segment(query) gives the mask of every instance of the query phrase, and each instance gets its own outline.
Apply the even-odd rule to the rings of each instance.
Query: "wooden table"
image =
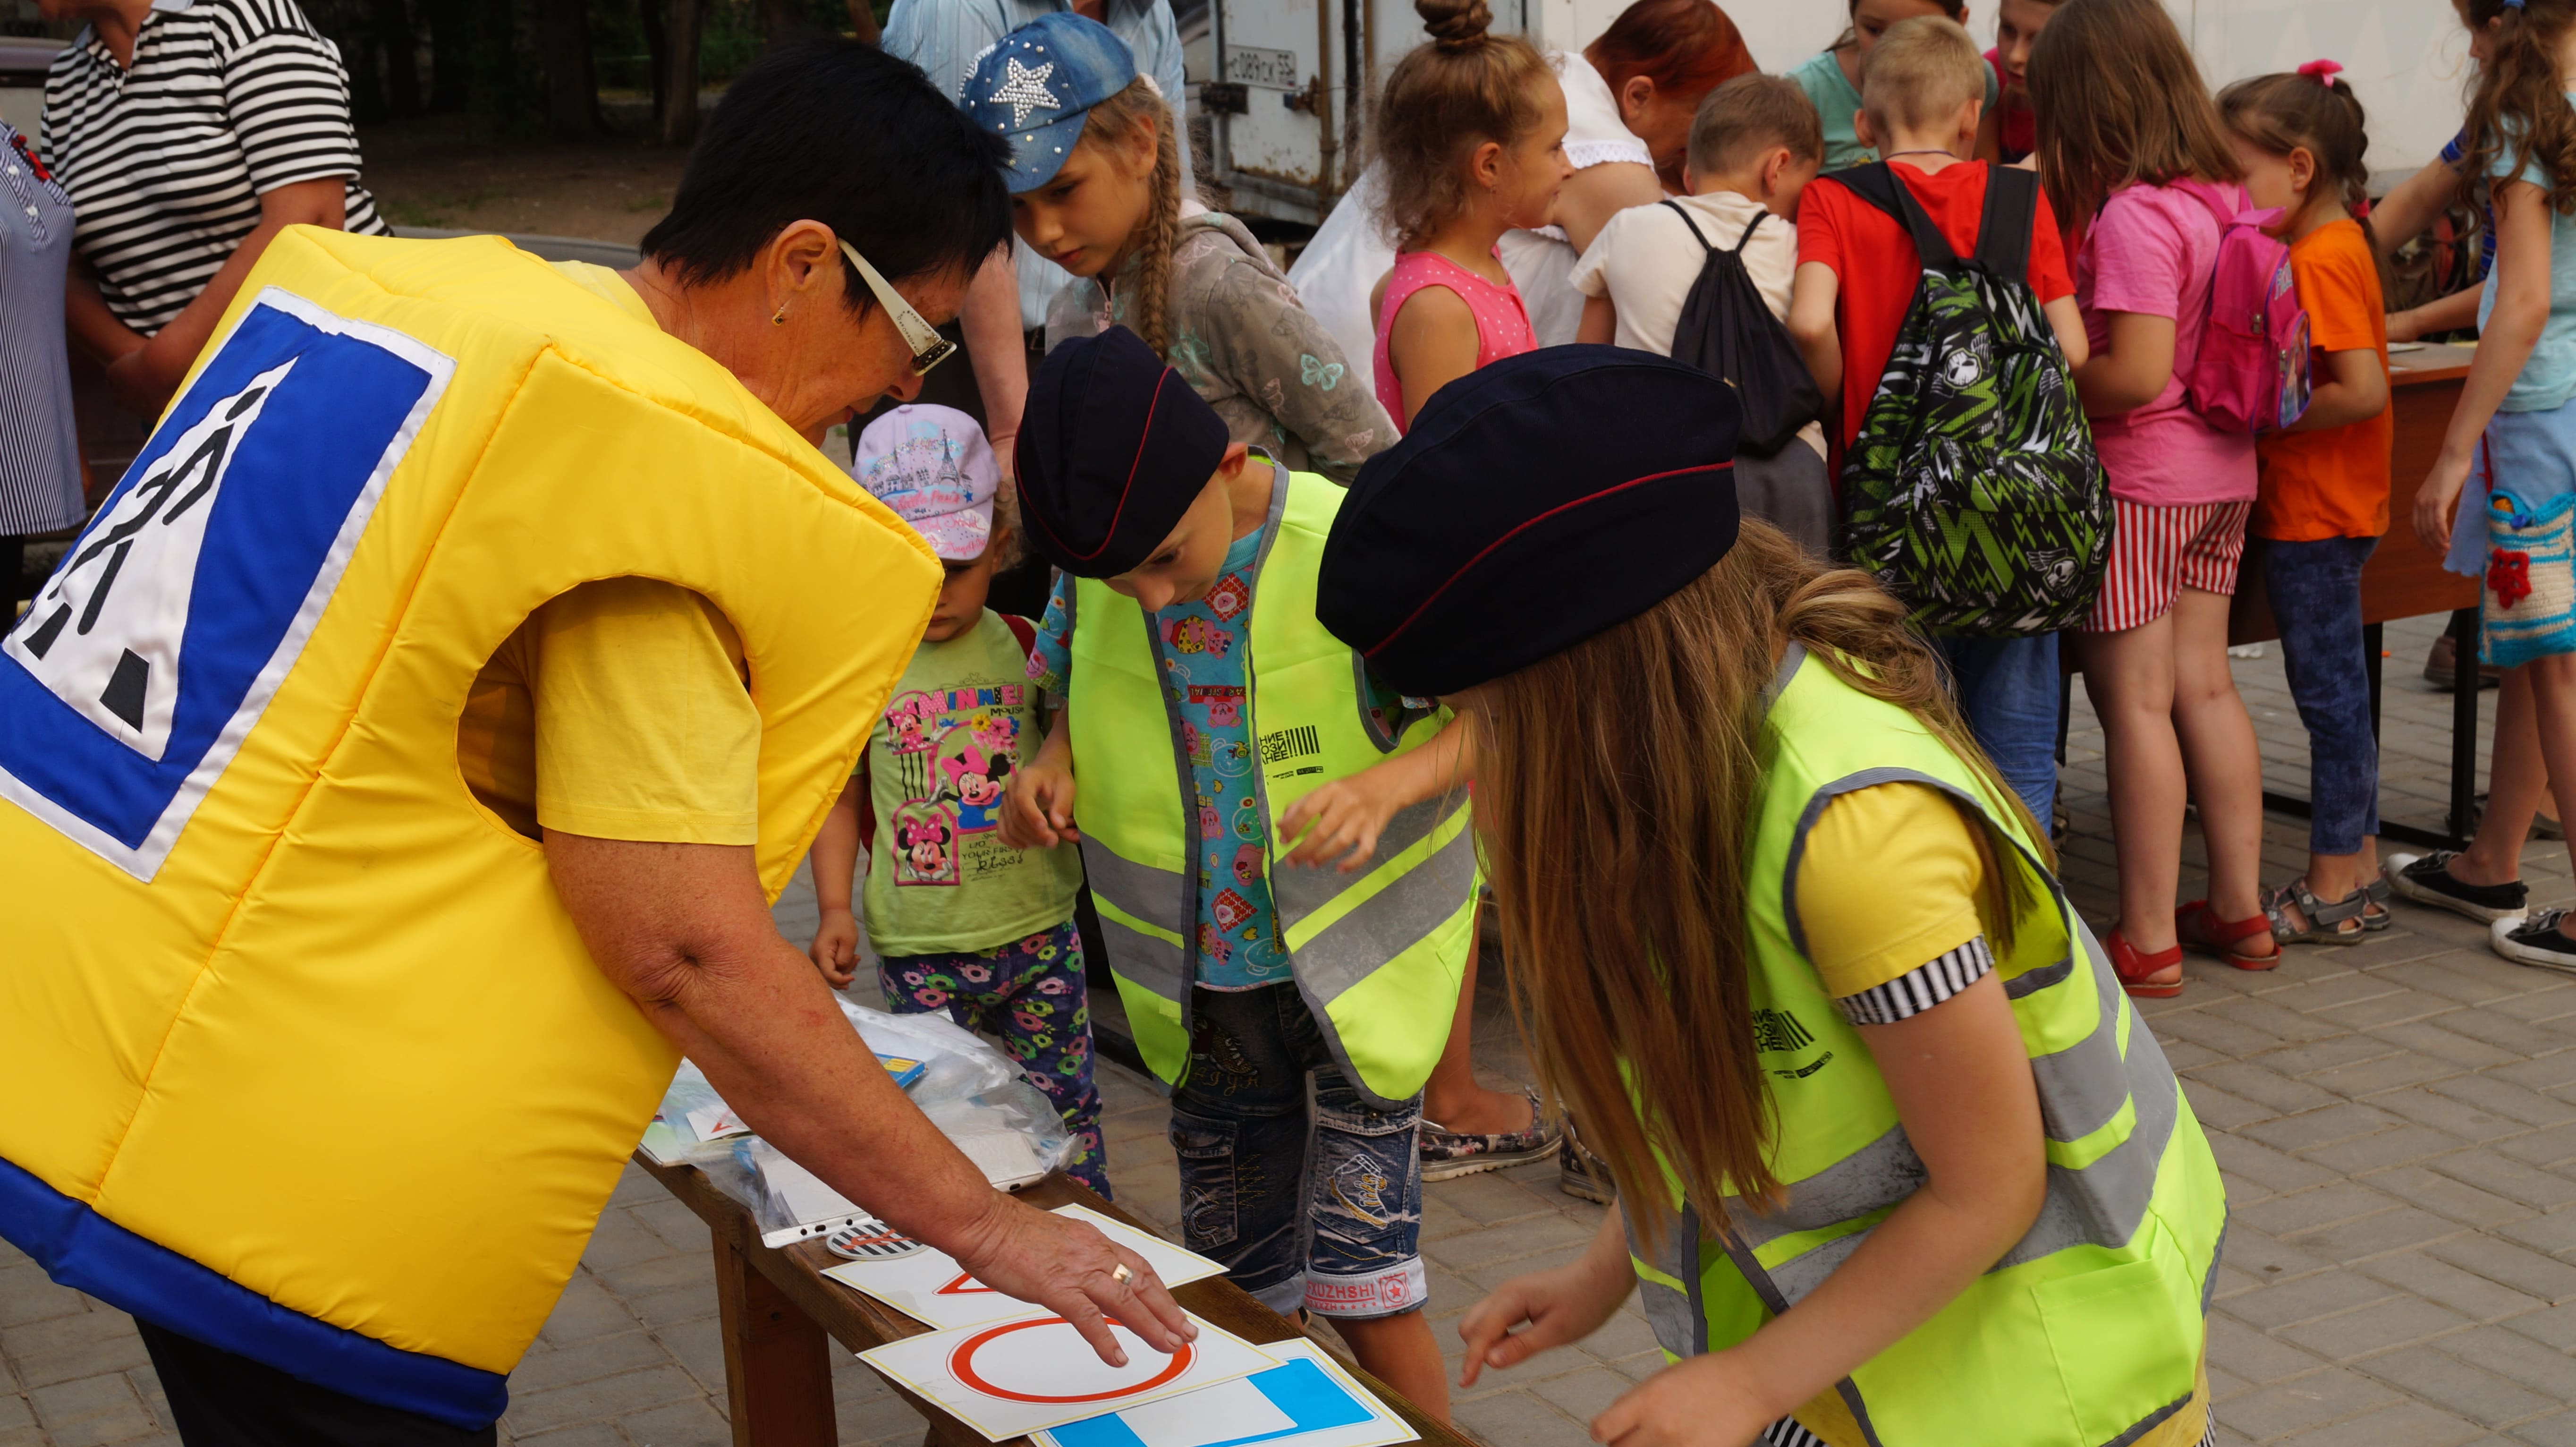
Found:
[[[2434,345],[2390,356],[2393,411],[2391,527],[2363,571],[2362,588],[2364,631],[2374,734],[2380,723],[2383,623],[2442,611],[2452,614],[2452,632],[2461,662],[2454,685],[2450,812],[2445,831],[2432,831],[2383,819],[2382,835],[2401,841],[2438,847],[2463,845],[2475,814],[2478,673],[2475,667],[2479,589],[2477,580],[2442,571],[2440,555],[2425,548],[2412,529],[2410,511],[2415,489],[2432,466],[2474,353],[2468,346]],[[2230,644],[2255,643],[2280,636],[2262,582],[2260,543],[2249,547],[2230,611]],[[2266,791],[2266,807],[2303,817],[2310,813],[2307,799]]]
[[[639,1151],[633,1159],[706,1222],[711,1231],[731,1421],[736,1447],[835,1447],[837,1438],[831,1381],[831,1339],[855,1353],[932,1329],[820,1273],[841,1262],[816,1241],[774,1250],[762,1246],[750,1213],[691,1166],[661,1166]],[[1255,1344],[1289,1340],[1305,1333],[1222,1277],[1178,1286],[1174,1298],[1194,1314]],[[1043,1210],[1078,1203],[1150,1232],[1151,1228],[1059,1172],[1015,1194]],[[1348,1369],[1433,1447],[1471,1447],[1466,1438],[1431,1421],[1393,1389],[1354,1366]],[[931,1423],[925,1447],[983,1447],[985,1436],[899,1384],[890,1383]]]

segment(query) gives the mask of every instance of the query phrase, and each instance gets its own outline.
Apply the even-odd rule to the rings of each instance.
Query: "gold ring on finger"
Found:
[[[1133,1279],[1133,1272],[1122,1263],[1115,1266],[1111,1274],[1114,1282],[1122,1286],[1128,1285]]]

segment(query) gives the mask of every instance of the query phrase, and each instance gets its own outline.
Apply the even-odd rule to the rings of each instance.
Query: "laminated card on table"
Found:
[[[993,1290],[971,1276],[948,1254],[932,1249],[894,1260],[853,1262],[826,1268],[823,1275],[875,1298],[930,1326],[941,1329],[980,1325],[1028,1313],[1030,1305]],[[1085,1221],[1146,1261],[1168,1288],[1222,1274],[1224,1267],[1080,1205],[1068,1205],[1056,1213]]]
[[[1329,1447],[1378,1447],[1417,1440],[1419,1436],[1328,1354],[1304,1338],[1262,1345],[1281,1365],[1240,1380],[1032,1433],[1036,1447]]]
[[[1278,1365],[1276,1358],[1196,1316],[1197,1337],[1167,1357],[1119,1324],[1110,1326],[1129,1358],[1125,1368],[1107,1366],[1069,1322],[1038,1309],[1011,1319],[906,1338],[859,1354],[862,1361],[995,1441],[1232,1381]]]

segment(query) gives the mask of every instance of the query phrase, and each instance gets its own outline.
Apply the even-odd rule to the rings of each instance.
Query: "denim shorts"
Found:
[[[1171,1138],[1179,1160],[1184,1241],[1190,1249],[1226,1265],[1234,1282],[1282,1315],[1303,1307],[1320,1316],[1367,1320],[1418,1309],[1428,1296],[1420,1248],[1419,1096],[1392,1111],[1374,1110],[1343,1076],[1298,989],[1286,983],[1243,991],[1193,990],[1190,1071],[1173,1095]]]
[[[2463,576],[2483,577],[2490,565],[2485,503],[2492,492],[2510,492],[2527,509],[2542,508],[2576,489],[2576,402],[2543,412],[2498,412],[2488,425],[2457,507],[2445,569]]]

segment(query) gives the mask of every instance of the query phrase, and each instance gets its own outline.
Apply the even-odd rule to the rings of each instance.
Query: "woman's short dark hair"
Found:
[[[781,42],[730,85],[699,135],[669,212],[643,237],[642,252],[689,284],[717,282],[746,270],[777,232],[800,218],[820,221],[852,245],[891,282],[957,269],[969,273],[1010,236],[1009,198],[1001,175],[1007,149],[1001,137],[984,134],[915,67],[855,40],[809,37]],[[851,268],[847,297],[862,312],[874,301],[864,281]]]

